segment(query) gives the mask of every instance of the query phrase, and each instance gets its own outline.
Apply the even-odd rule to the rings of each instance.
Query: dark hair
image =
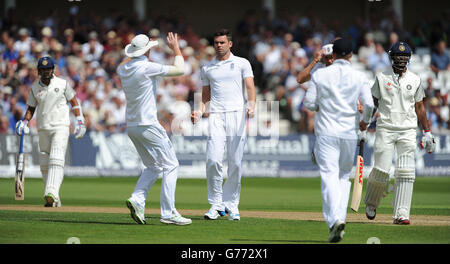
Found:
[[[229,42],[230,41],[232,40],[232,35],[230,31],[231,30],[225,29],[220,29],[216,31],[213,36],[214,38],[217,37],[222,36],[226,36]]]

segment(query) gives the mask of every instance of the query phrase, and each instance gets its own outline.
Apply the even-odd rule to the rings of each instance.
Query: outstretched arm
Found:
[[[179,76],[184,74],[184,59],[180,50],[178,42],[178,35],[171,32],[169,32],[167,38],[168,46],[173,50],[175,57],[174,61],[174,65],[169,66],[168,73],[166,76]]]
[[[303,70],[298,74],[297,78],[297,82],[300,84],[301,84],[310,80],[311,80],[311,74],[310,74],[315,65],[321,60],[324,52],[324,50],[320,50],[317,54],[312,62]]]

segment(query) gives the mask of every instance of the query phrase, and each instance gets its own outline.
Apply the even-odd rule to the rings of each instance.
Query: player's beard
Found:
[[[46,81],[52,80],[50,79],[53,77],[53,73],[54,71],[52,70],[50,71],[41,71],[40,76],[41,76],[41,80],[45,82]]]

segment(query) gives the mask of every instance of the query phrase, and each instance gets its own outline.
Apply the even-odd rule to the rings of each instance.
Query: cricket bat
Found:
[[[24,200],[24,181],[25,177],[24,173],[25,165],[25,157],[23,151],[23,146],[24,134],[26,133],[22,133],[20,137],[20,141],[19,152],[17,158],[16,164],[15,183],[15,200]]]
[[[364,140],[361,140],[359,146],[359,153],[357,157],[357,161],[356,168],[355,177],[353,185],[353,192],[351,204],[351,209],[355,212],[357,212],[359,208],[362,194],[363,184],[363,160],[364,144]]]

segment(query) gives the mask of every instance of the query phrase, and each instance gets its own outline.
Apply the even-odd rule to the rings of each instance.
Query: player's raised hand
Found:
[[[319,52],[318,50],[314,57],[314,61],[317,63],[321,61],[325,52],[325,50],[324,49],[320,49]]]
[[[175,53],[178,49],[179,50],[178,36],[177,33],[169,32],[167,36],[167,43],[170,49],[172,49]]]

